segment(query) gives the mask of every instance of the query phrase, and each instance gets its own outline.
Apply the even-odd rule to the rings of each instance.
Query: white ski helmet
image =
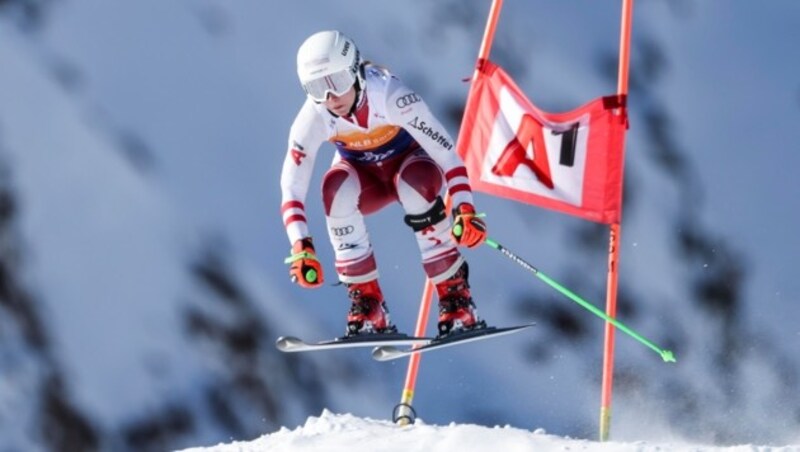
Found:
[[[312,35],[300,46],[297,56],[297,66],[298,76],[303,87],[309,97],[316,102],[324,102],[327,98],[328,92],[338,96],[344,95],[357,81],[362,89],[364,85],[361,70],[362,60],[358,49],[352,40],[338,31],[322,31]]]

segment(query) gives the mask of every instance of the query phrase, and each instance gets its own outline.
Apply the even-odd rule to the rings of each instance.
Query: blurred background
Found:
[[[0,5],[0,450],[162,450],[248,439],[298,424],[323,410],[388,420],[403,386],[407,362],[377,363],[364,351],[281,355],[272,345],[280,334],[321,340],[343,334],[349,302],[341,285],[307,292],[290,284],[283,260],[289,249],[280,214],[279,178],[289,128],[305,97],[295,73],[295,51],[307,36],[322,29],[339,29],[355,39],[365,57],[388,67],[424,97],[455,138],[490,4],[490,0],[285,2],[198,0],[115,2],[96,0],[1,0]],[[800,279],[795,276],[800,222],[796,171],[800,126],[800,3],[790,0],[754,2],[639,0],[634,7],[624,209],[621,239],[619,319],[677,356],[673,366],[626,336],[618,334],[611,435],[614,440],[681,440],[714,444],[800,442],[800,306]],[[536,321],[532,332],[424,355],[413,404],[424,423],[506,425],[595,440],[598,431],[603,323],[487,247],[464,252],[470,262],[473,293],[482,317],[495,326]],[[569,110],[616,90],[621,1],[505,1],[492,53],[538,107],[553,112]],[[596,305],[604,305],[608,228],[538,208],[477,194],[477,207],[486,213],[491,236]],[[413,332],[424,278],[414,240],[396,205],[367,218],[393,320],[403,330]],[[319,158],[306,210],[330,283],[336,282],[317,189],[328,158]]]

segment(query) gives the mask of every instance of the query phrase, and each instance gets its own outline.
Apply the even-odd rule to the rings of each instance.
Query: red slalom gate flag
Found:
[[[467,168],[472,186],[476,190],[574,215],[592,221],[609,224],[620,222],[621,216],[624,139],[627,122],[624,97],[615,95],[596,99],[573,111],[555,114],[545,112],[535,107],[502,68],[486,60],[472,83],[457,149]]]

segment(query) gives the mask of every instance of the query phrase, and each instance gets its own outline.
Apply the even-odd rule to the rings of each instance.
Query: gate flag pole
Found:
[[[416,353],[410,356],[405,383],[400,402],[395,408],[393,415],[393,421],[401,426],[414,423],[415,415],[412,404],[420,359],[420,354]],[[500,11],[502,7],[503,0],[493,0],[490,10],[473,77],[473,83],[487,58],[488,59],[493,40]],[[421,303],[414,336],[424,337],[430,309],[433,290],[433,283],[427,278],[421,299]],[[459,132],[457,142],[461,141],[464,128],[462,127]],[[447,212],[449,209],[450,200],[448,195],[447,206]],[[467,102],[472,101],[472,96],[468,96]],[[466,107],[465,113],[470,110]]]
[[[615,326],[610,322],[606,322],[605,329],[603,369],[602,377],[601,402],[599,429],[599,441],[608,441],[610,430],[612,390],[613,382],[614,348]],[[621,99],[627,99],[631,33],[633,0],[622,0],[622,10],[619,57],[619,68],[617,93]],[[615,319],[617,296],[619,255],[621,226],[619,222],[610,224],[606,309],[606,315]],[[622,144],[624,147],[624,134]]]

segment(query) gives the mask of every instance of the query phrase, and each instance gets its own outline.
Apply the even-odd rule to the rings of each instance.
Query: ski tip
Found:
[[[302,340],[296,337],[290,336],[280,336],[276,341],[275,345],[277,349],[284,352],[288,352],[292,351],[300,345],[305,344]]]
[[[392,346],[378,346],[373,349],[372,354],[373,359],[380,361],[386,361],[394,359],[399,355],[402,354],[402,351],[396,347]]]

